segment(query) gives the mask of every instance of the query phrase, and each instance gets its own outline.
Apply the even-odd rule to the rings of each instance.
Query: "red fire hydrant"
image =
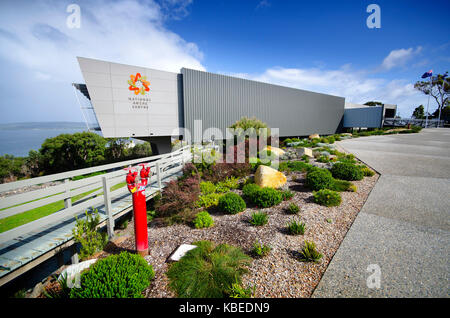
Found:
[[[140,183],[135,182],[138,172],[130,169],[126,177],[127,187],[132,194],[134,218],[135,242],[137,253],[143,256],[148,255],[148,242],[147,219],[145,192],[145,188],[148,182],[148,178],[150,173],[150,167],[145,168],[145,164],[141,164],[142,168],[140,171]]]

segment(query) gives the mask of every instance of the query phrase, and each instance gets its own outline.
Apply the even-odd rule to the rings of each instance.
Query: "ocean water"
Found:
[[[0,155],[9,154],[16,156],[27,156],[29,151],[32,149],[38,151],[42,143],[48,138],[54,137],[60,134],[67,133],[73,133],[87,131],[86,127],[72,128],[57,128],[57,127],[49,129],[41,128],[29,128],[23,127],[19,129],[0,129]]]

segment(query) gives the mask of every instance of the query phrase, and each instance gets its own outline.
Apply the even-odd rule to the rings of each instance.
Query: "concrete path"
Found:
[[[312,297],[449,297],[450,215],[450,129],[425,129],[418,134],[363,137],[341,141],[339,145],[382,174],[379,179],[331,262]],[[380,268],[380,288],[368,288],[367,281],[375,277],[373,269],[367,270],[372,263]]]

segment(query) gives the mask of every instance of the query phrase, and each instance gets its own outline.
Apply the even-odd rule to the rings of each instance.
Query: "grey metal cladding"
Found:
[[[345,128],[358,127],[377,128],[381,127],[382,123],[383,111],[383,106],[371,106],[373,107],[355,108],[349,108],[345,109],[344,117],[343,122],[343,127]]]
[[[332,134],[337,131],[344,112],[345,98],[259,82],[222,75],[182,68],[181,72],[183,77],[184,111],[184,125],[193,133],[194,120],[202,120],[203,130],[212,127],[217,127],[225,133],[225,129],[237,120],[244,116],[257,118],[267,123],[270,127],[279,128],[280,136],[302,136],[314,133],[323,134]]]

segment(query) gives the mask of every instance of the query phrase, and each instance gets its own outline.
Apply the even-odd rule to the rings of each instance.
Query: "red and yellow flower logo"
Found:
[[[140,93],[141,95],[145,95],[145,92],[149,92],[149,86],[150,84],[146,76],[141,76],[140,72],[135,74],[137,75],[130,75],[131,80],[128,80],[129,88],[130,91],[134,91],[134,94],[137,95]],[[136,84],[140,83],[140,85],[139,86]]]

